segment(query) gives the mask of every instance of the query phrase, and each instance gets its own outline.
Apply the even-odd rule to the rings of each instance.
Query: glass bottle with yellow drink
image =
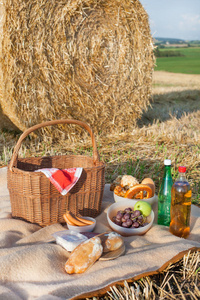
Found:
[[[171,233],[177,236],[182,238],[186,238],[189,236],[190,232],[190,223],[191,203],[191,199],[192,193],[190,185],[188,182],[186,178],[186,167],[182,166],[180,166],[178,170],[179,174],[177,179],[175,183],[173,184],[171,192],[171,209],[170,213],[171,217],[170,227],[169,229]]]

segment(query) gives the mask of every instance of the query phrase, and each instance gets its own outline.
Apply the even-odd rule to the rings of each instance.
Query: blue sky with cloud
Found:
[[[143,5],[149,16],[151,30],[153,37],[177,38],[185,40],[200,40],[200,0],[140,0],[141,4]]]

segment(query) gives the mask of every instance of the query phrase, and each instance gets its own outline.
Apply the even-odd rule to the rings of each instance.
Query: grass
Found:
[[[164,57],[158,57],[156,60],[156,66],[155,70],[158,71],[163,70],[161,71],[166,71],[175,73],[194,74],[200,74],[200,47],[195,48],[191,47],[187,47],[189,48],[167,48],[167,52],[168,51],[172,50],[173,51],[179,52],[184,56]],[[166,51],[166,49],[159,49],[160,52],[165,51]]]
[[[145,177],[150,177],[155,181],[156,187],[156,192],[158,192],[164,169],[163,162],[166,157],[172,159],[172,175],[174,180],[176,180],[178,165],[187,165],[187,176],[193,190],[193,203],[200,205],[199,194],[200,196],[200,183],[199,164],[197,160],[200,154],[200,145],[193,139],[192,144],[187,147],[187,140],[182,145],[180,142],[181,137],[178,130],[176,136],[177,141],[172,142],[170,139],[170,134],[168,134],[169,142],[163,140],[163,129],[161,123],[151,125],[151,127],[147,126],[142,128],[138,128],[134,133],[125,133],[120,136],[116,142],[116,136],[99,137],[101,144],[99,147],[100,158],[106,162],[106,182],[110,183],[120,174],[129,174],[135,176],[140,182]],[[90,140],[82,141],[82,145],[64,143],[53,147],[51,144],[41,144],[34,140],[26,139],[19,153],[19,157],[32,156],[56,155],[68,153],[81,154],[92,156],[92,149],[90,145]],[[11,157],[14,145],[18,137],[11,140],[11,137],[8,133],[3,137],[9,139],[1,149],[0,160],[1,165],[6,165]],[[175,117],[172,123],[168,122],[169,130],[173,131],[178,122]],[[189,120],[185,117],[188,121],[186,128],[190,127]],[[157,134],[160,128],[160,135]],[[143,138],[139,135],[143,134]],[[190,131],[192,133],[193,127]],[[135,139],[134,143],[131,141]]]
[[[150,177],[155,181],[157,194],[158,192],[164,169],[163,160],[169,157],[172,161],[172,171],[173,179],[176,180],[178,166],[182,165],[186,165],[187,169],[187,177],[192,189],[192,200],[193,204],[200,206],[200,94],[200,90],[197,84],[191,91],[191,84],[187,76],[183,78],[181,76],[180,85],[171,81],[172,76],[169,76],[169,80],[162,85],[162,82],[155,82],[153,89],[153,101],[147,111],[143,113],[142,118],[138,121],[137,125],[128,131],[112,132],[106,135],[101,132],[96,138],[97,144],[101,159],[105,161],[106,165],[106,182],[110,183],[120,174],[126,173],[134,175],[140,181],[145,177]],[[197,251],[184,256],[181,260],[174,264],[170,265],[162,272],[158,274],[143,278],[141,280],[128,283],[124,282],[124,287],[117,286],[113,287],[110,291],[101,297],[95,297],[92,299],[138,299],[200,299],[199,287],[200,265],[200,252]],[[42,142],[39,138],[29,137],[24,141],[19,152],[19,157],[32,156],[54,155],[68,153],[92,155],[91,139],[87,136],[77,140],[73,131],[72,136],[67,139],[55,142],[51,138],[46,136]],[[21,134],[2,130],[0,133],[0,165],[6,165],[12,156],[13,148]],[[174,91],[170,90],[175,86]],[[178,77],[176,82],[179,82]]]

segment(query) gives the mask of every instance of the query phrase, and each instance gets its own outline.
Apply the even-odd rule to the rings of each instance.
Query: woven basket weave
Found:
[[[105,166],[103,162],[100,162],[99,156],[94,135],[90,127],[86,124],[80,121],[69,119],[63,120],[56,120],[42,123],[34,126],[26,130],[20,137],[16,145],[10,162],[8,168],[7,178],[11,204],[12,217],[21,218],[32,223],[38,224],[42,227],[56,223],[64,223],[63,214],[68,210],[77,215],[96,217],[101,211],[101,206],[105,182]],[[81,126],[88,131],[92,139],[93,153],[93,157],[78,155],[40,157],[22,158],[18,158],[18,152],[24,138],[33,131],[39,128],[58,124],[76,124]],[[80,178],[74,187],[64,196],[55,188],[47,177],[41,172],[33,172],[41,168],[57,168],[62,169],[82,166],[83,170]]]

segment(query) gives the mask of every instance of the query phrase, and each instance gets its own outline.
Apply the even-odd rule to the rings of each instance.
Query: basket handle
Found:
[[[20,137],[14,149],[9,166],[10,171],[12,171],[14,163],[16,160],[18,156],[18,152],[21,146],[22,141],[32,132],[40,128],[53,125],[62,124],[74,124],[78,125],[82,127],[88,131],[90,135],[92,140],[93,152],[93,161],[95,166],[98,161],[99,163],[99,155],[97,149],[95,138],[92,130],[90,126],[85,123],[84,122],[72,119],[60,119],[62,120],[57,120],[47,121],[33,126],[24,131]]]

